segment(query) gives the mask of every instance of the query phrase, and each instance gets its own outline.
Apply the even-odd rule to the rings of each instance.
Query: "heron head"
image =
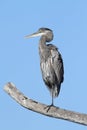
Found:
[[[25,38],[30,38],[40,36],[45,36],[46,38],[47,43],[48,42],[52,40],[53,38],[53,33],[51,29],[45,28],[40,28],[38,31],[32,34],[25,36]]]

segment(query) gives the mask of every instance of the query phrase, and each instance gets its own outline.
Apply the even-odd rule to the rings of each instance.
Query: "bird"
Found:
[[[53,102],[55,97],[58,97],[60,91],[61,85],[61,84],[64,80],[64,69],[63,60],[61,55],[58,49],[55,45],[47,43],[50,42],[53,40],[54,35],[52,30],[48,28],[43,27],[41,28],[36,32],[32,34],[24,36],[26,37],[24,38],[31,38],[39,36],[41,36],[40,39],[39,44],[39,48],[40,62],[40,66],[42,74],[42,77],[44,82],[48,89],[50,93],[52,98],[52,102],[50,106],[54,106],[54,102]]]

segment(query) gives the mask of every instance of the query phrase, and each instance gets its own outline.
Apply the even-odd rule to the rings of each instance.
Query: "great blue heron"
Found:
[[[25,36],[25,38],[29,38],[39,36],[41,36],[39,44],[39,49],[40,61],[40,65],[42,73],[42,76],[45,83],[47,87],[51,94],[52,98],[52,102],[51,107],[53,104],[53,98],[58,96],[58,95],[60,91],[61,83],[63,82],[64,76],[64,72],[63,61],[60,53],[59,52],[57,47],[51,44],[46,44],[46,42],[51,42],[49,41],[53,40],[53,33],[51,29],[45,28],[40,28],[37,32],[30,35]]]

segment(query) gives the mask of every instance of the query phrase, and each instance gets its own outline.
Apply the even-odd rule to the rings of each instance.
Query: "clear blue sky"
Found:
[[[38,48],[38,44],[39,38],[27,39],[29,40],[23,39],[25,35],[32,33],[36,31],[41,27],[47,27],[52,29],[54,33],[54,39],[51,43],[55,44],[59,49],[62,55],[64,61],[65,75],[64,73],[65,80],[61,87],[61,91],[59,97],[55,99],[55,105],[63,108],[83,113],[87,113],[87,54],[87,0],[53,0],[55,1],[47,0],[42,1],[38,0],[37,1],[33,0],[29,1],[30,0],[17,0],[13,1],[11,0],[5,1],[7,0],[1,0],[0,3],[0,97],[1,101],[0,110],[0,129],[3,130],[30,130],[28,129],[35,130],[33,129],[40,130],[44,129],[47,130],[53,130],[51,129],[58,130],[56,129],[65,130],[86,130],[87,128],[86,126],[75,124],[70,122],[47,117],[33,112],[25,109],[18,104],[6,94],[3,90],[4,85],[9,81],[13,82],[17,87],[21,91],[27,96],[33,99],[46,104],[51,104],[51,98],[49,92],[45,86],[42,79],[40,70]]]

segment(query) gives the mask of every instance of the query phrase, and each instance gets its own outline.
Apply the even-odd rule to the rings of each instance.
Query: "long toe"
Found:
[[[47,109],[47,113],[51,108],[53,106],[55,105],[52,104],[47,106],[43,109]]]

